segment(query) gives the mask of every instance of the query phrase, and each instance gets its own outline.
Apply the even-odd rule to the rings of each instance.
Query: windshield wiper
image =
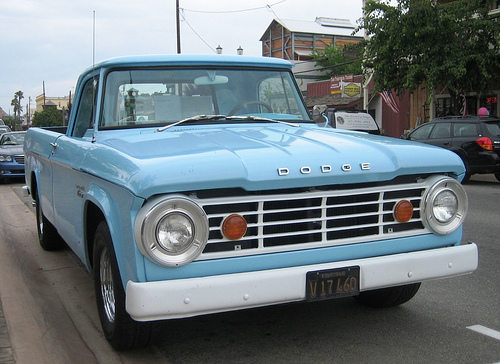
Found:
[[[154,131],[157,132],[161,132],[170,128],[181,124],[187,122],[193,121],[212,120],[216,120],[226,118],[226,116],[224,115],[199,115],[187,118],[186,118],[176,122],[162,127]]]
[[[225,118],[228,120],[255,121],[264,121],[277,123],[284,124],[290,126],[296,127],[300,127],[300,125],[295,123],[286,122],[284,121],[267,118],[249,115],[250,116],[229,116]]]
[[[161,132],[170,128],[181,124],[186,122],[197,121],[204,121],[224,119],[228,120],[249,121],[262,121],[278,123],[283,124],[290,126],[296,127],[300,127],[300,125],[295,123],[291,123],[283,121],[267,118],[255,116],[237,116],[215,115],[198,115],[192,117],[186,118],[176,122],[159,128],[154,131],[157,132]]]

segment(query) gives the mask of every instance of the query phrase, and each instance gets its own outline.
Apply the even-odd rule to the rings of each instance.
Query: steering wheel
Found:
[[[248,106],[253,105],[260,105],[264,107],[270,111],[272,114],[273,112],[272,106],[267,103],[262,101],[256,100],[253,101],[250,101],[242,103],[233,108],[228,114],[228,116],[232,116],[233,115],[239,110]]]

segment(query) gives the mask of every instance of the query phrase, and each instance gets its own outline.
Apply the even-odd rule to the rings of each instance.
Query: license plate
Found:
[[[306,277],[306,301],[315,301],[359,295],[359,286],[360,266],[353,266],[342,268],[319,271],[307,272]]]

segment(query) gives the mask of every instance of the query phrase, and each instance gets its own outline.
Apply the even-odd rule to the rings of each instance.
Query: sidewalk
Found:
[[[13,356],[10,338],[4,314],[2,305],[0,299],[0,363],[4,364],[8,364],[15,363],[14,357]]]
[[[91,275],[69,249],[48,253],[39,247],[36,226],[36,220],[30,198],[24,198],[19,184],[0,184],[0,364],[49,364],[148,363],[159,362],[152,349],[147,349],[123,353],[114,351],[105,339],[101,331],[93,291],[93,283]]]

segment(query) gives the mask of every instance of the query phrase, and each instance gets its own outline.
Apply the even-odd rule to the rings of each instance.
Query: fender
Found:
[[[87,218],[89,204],[95,205],[101,212],[105,218],[109,228],[112,239],[124,288],[128,280],[139,281],[145,281],[145,275],[143,257],[138,250],[133,237],[133,219],[144,202],[144,200],[133,195],[127,190],[118,188],[114,185],[106,186],[107,182],[103,181],[101,185],[91,184],[83,194],[85,200],[84,207],[83,232],[87,231],[86,226],[89,222]],[[87,236],[84,236],[85,246],[84,252],[85,256],[80,258],[87,262],[87,267],[90,271],[92,258],[89,254],[91,241],[87,241]],[[120,207],[126,205],[131,207],[124,209],[119,207],[116,201],[120,201]]]

